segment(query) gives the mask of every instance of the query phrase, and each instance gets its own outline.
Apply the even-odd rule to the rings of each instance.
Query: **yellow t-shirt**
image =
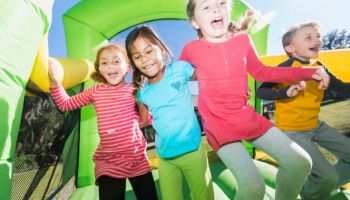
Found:
[[[313,129],[317,127],[320,109],[320,105],[324,95],[324,91],[318,89],[319,83],[313,80],[309,80],[311,81],[306,81],[306,90],[299,93],[296,97],[280,100],[275,100],[276,109],[275,114],[276,126],[282,130],[289,131],[303,131]],[[295,59],[294,59],[290,67],[313,66],[319,66],[319,63],[316,61],[312,61],[308,64],[302,63]],[[281,89],[287,87],[294,83],[279,83],[273,88],[277,89]]]

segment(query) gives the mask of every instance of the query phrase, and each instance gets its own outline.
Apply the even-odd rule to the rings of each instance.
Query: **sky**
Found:
[[[317,21],[321,23],[321,34],[325,34],[336,29],[345,29],[350,31],[350,0],[246,0],[253,8],[263,16],[272,11],[276,13],[270,24],[267,53],[268,55],[277,54],[284,54],[283,50],[281,46],[281,38],[285,29],[292,25],[312,20]],[[64,33],[62,21],[62,15],[75,4],[79,2],[79,0],[71,0],[67,1],[61,0],[55,0],[53,7],[53,11],[52,24],[49,33],[49,55],[53,57],[66,57],[66,51]]]
[[[321,34],[324,35],[327,33],[336,29],[344,29],[350,31],[350,0],[278,0],[247,0],[248,3],[254,8],[260,11],[262,15],[274,10],[276,13],[275,17],[270,24],[267,55],[284,53],[281,44],[281,39],[285,29],[292,25],[313,20],[321,23]]]

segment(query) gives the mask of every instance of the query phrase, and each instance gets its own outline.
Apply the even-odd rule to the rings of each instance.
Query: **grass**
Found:
[[[12,190],[11,200],[22,200],[29,187],[32,182],[34,177],[38,170],[30,170],[32,171],[28,171],[19,173],[13,175]],[[50,167],[46,173],[40,181],[38,185],[30,197],[29,200],[33,200],[42,199],[42,196],[48,186],[48,183],[54,168],[55,167]],[[59,164],[52,178],[52,180],[46,197],[50,195],[53,191],[49,190],[51,189],[55,189],[54,190],[59,186],[61,179],[62,170],[62,166],[63,165]]]
[[[350,137],[350,114],[349,110],[350,106],[350,100],[346,100],[339,102],[322,106],[321,109],[320,116],[320,120],[324,121],[331,126],[335,128],[341,133],[349,137]]]

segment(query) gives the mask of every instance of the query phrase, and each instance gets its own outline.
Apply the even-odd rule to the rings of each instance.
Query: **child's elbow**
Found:
[[[70,111],[68,107],[61,105],[56,104],[56,108],[60,111],[62,112],[66,112]]]
[[[70,111],[68,109],[60,108],[62,107],[57,107],[59,111],[64,112]]]

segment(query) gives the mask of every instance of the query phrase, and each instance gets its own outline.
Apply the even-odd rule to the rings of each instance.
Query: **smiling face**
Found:
[[[138,70],[148,78],[149,83],[155,83],[161,80],[163,76],[164,72],[164,64],[163,60],[162,51],[158,46],[154,44],[148,39],[144,37],[140,36],[138,37],[137,37],[133,44],[131,48],[131,60],[132,58],[134,64]]]
[[[318,57],[319,53],[320,50],[323,44],[321,39],[321,35],[318,28],[310,26],[305,26],[307,27],[303,27],[296,31],[292,39],[290,44],[284,47],[287,53],[288,53],[292,56],[301,60],[306,61],[310,60],[310,59]]]
[[[231,1],[227,0],[196,0],[194,11],[194,15],[191,21],[194,28],[199,29],[203,35],[204,39],[211,42],[222,42],[228,39],[229,35],[228,28],[230,20],[230,13]]]
[[[107,48],[100,53],[99,60],[99,71],[101,75],[105,78],[106,82],[106,84],[113,86],[121,85],[125,84],[125,76],[127,71],[128,65],[127,60],[126,62],[125,56],[122,52],[114,48]]]

